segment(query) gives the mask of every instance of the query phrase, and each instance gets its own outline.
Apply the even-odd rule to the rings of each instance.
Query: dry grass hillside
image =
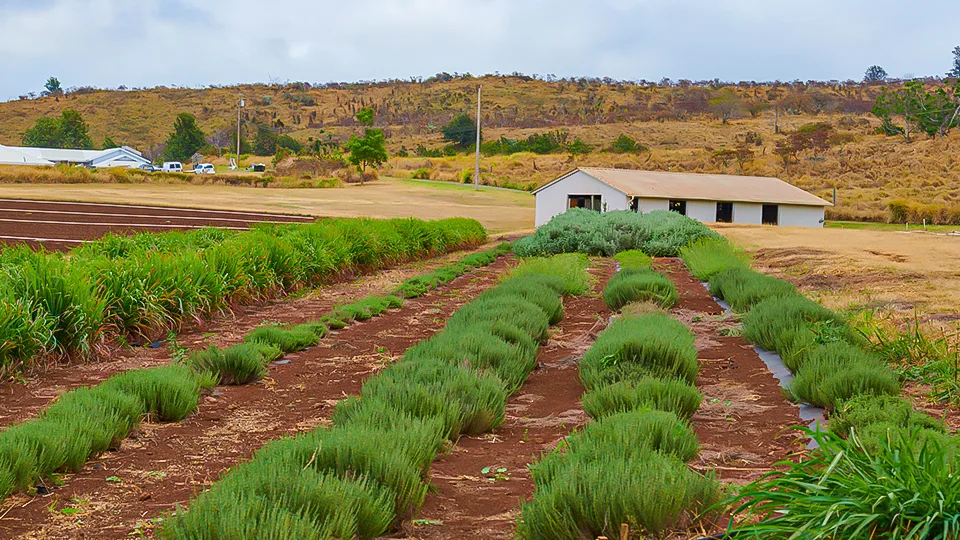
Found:
[[[907,218],[951,223],[960,221],[960,134],[939,138],[915,137],[912,143],[874,133],[879,123],[869,112],[881,87],[851,83],[819,83],[712,85],[685,82],[666,86],[593,80],[547,82],[529,77],[486,77],[477,79],[443,78],[422,81],[324,85],[251,85],[228,88],[105,91],[85,89],[57,98],[29,99],[0,103],[0,144],[18,144],[24,130],[42,116],[53,116],[66,109],[78,109],[88,124],[94,142],[108,135],[116,141],[149,150],[164,142],[178,112],[192,112],[207,133],[230,130],[235,124],[238,93],[246,98],[245,124],[265,123],[300,140],[329,136],[341,141],[358,130],[352,115],[364,106],[377,109],[377,125],[384,127],[391,156],[422,146],[435,149],[444,145],[439,128],[457,114],[474,111],[477,84],[483,84],[484,140],[522,139],[532,134],[559,130],[596,148],[586,155],[525,153],[483,156],[484,183],[523,188],[539,185],[576,166],[584,165],[777,176],[829,199],[835,186],[840,199],[831,217],[878,220],[887,219],[889,203],[904,200]],[[473,168],[472,153],[448,157],[391,157],[384,174],[457,181]],[[776,143],[801,126],[826,121],[839,136],[828,150],[801,152],[788,168],[773,151]],[[648,149],[634,154],[618,154],[604,151],[614,139],[626,133]],[[740,146],[753,154],[740,162],[716,153]]]

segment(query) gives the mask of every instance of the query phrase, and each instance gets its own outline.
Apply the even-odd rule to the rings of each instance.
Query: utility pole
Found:
[[[244,100],[241,92],[239,97],[238,110],[237,133],[237,169],[241,168],[240,167],[241,138],[241,111],[244,106]]]
[[[482,85],[478,85],[478,103],[477,108],[476,131],[476,146],[475,169],[475,173],[474,177],[475,183],[475,190],[479,190],[480,166],[480,144],[481,140],[480,133],[481,95]]]

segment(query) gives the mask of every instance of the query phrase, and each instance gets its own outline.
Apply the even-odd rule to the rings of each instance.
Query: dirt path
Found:
[[[78,475],[64,475],[65,485],[54,490],[52,494],[31,499],[19,494],[0,505],[0,538],[124,538],[139,531],[150,534],[150,520],[182,503],[218,478],[228,468],[243,460],[267,441],[325,424],[337,400],[359,391],[363,380],[400,356],[406,348],[436,333],[455,310],[494,283],[511,263],[504,258],[489,266],[464,275],[441,289],[370,321],[349,326],[306,351],[285,356],[282,365],[272,366],[269,378],[252,385],[218,388],[218,395],[205,397],[198,412],[179,424],[144,424],[139,433],[125,440],[121,448],[88,463]],[[292,313],[298,309],[288,304],[283,310]]]
[[[606,327],[610,312],[598,294],[615,270],[614,262],[608,260],[594,264],[590,271],[598,278],[595,293],[565,300],[565,317],[553,330],[549,342],[539,350],[539,365],[518,393],[509,400],[505,424],[492,433],[479,437],[462,437],[451,453],[437,460],[431,468],[432,481],[436,489],[429,494],[417,521],[408,524],[404,536],[415,538],[446,539],[475,538],[512,538],[519,502],[532,496],[533,486],[527,467],[543,452],[554,448],[559,441],[588,420],[579,403],[584,390],[579,379],[578,362],[600,331]],[[492,479],[497,468],[507,468],[501,479]],[[486,476],[480,471],[491,466],[494,472]]]
[[[735,326],[736,321],[722,318],[723,312],[700,282],[691,275],[679,259],[657,259],[653,267],[669,276],[677,287],[681,299],[672,314],[690,327],[696,337],[700,368],[697,385],[705,395],[704,401],[692,420],[702,448],[696,468],[702,471],[715,470],[719,480],[740,482],[752,480],[769,471],[773,464],[786,458],[793,452],[802,449],[803,443],[797,432],[789,428],[801,424],[798,407],[785,399],[777,382],[753,348],[740,336],[723,337],[718,332],[719,328]]]
[[[341,281],[322,287],[302,297],[278,299],[265,304],[244,306],[231,313],[182,332],[176,338],[179,346],[192,350],[202,349],[211,344],[222,346],[239,342],[248,331],[266,321],[288,323],[297,323],[316,319],[329,311],[333,305],[352,301],[373,294],[383,294],[400,284],[404,280],[456,261],[471,252],[491,248],[492,244],[474,250],[458,251],[427,260],[417,261],[358,277],[345,275]],[[112,375],[126,370],[168,364],[171,360],[171,350],[165,342],[156,347],[122,347],[117,344],[110,344],[108,353],[101,360],[56,366],[32,375],[24,381],[12,382],[0,382],[0,428],[34,416],[60,394],[74,388],[95,385]]]

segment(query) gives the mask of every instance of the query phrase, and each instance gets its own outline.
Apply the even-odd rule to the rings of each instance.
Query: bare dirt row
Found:
[[[152,519],[174,509],[223,474],[225,470],[243,460],[269,440],[326,424],[337,400],[358,392],[365,379],[399,357],[408,347],[440,330],[451,313],[495,283],[511,263],[502,259],[487,267],[470,272],[440,289],[370,321],[349,326],[306,351],[285,356],[282,364],[273,366],[269,377],[255,384],[236,387],[219,387],[216,395],[204,398],[197,413],[179,424],[143,424],[139,432],[125,440],[121,448],[88,463],[80,474],[64,476],[65,485],[52,490],[51,494],[30,498],[15,495],[0,508],[0,537],[43,538],[124,538],[140,532],[149,534],[153,526]],[[278,310],[299,318],[305,315],[287,306]]]

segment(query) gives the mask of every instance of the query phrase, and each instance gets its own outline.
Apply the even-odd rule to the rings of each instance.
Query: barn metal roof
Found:
[[[829,202],[777,178],[767,177],[652,171],[606,168],[583,167],[570,172],[534,191],[536,193],[579,171],[592,177],[629,196],[647,198],[789,204],[815,206],[832,206]]]

